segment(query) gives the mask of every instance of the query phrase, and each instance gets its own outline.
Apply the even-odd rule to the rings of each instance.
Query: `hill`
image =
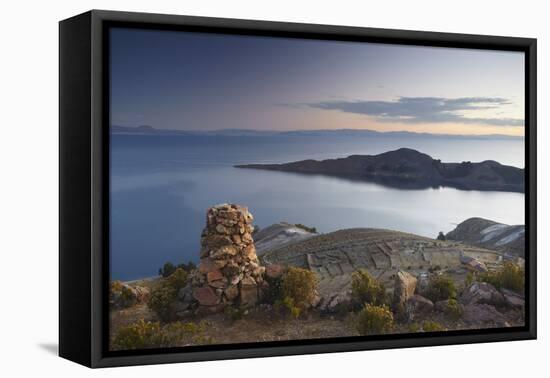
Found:
[[[524,192],[524,169],[503,165],[495,161],[489,160],[477,163],[468,162],[454,163],[444,163],[425,154],[412,149],[402,148],[397,150],[391,151],[376,155],[354,155],[344,158],[321,160],[306,160],[281,164],[254,164],[236,165],[235,168],[257,169],[299,173],[304,174],[318,174],[373,182],[392,187],[403,189],[417,189],[446,186],[464,190],[504,191],[515,192]]]

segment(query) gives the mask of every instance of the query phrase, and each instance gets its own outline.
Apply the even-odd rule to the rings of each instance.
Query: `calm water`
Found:
[[[393,229],[434,237],[441,231],[448,232],[458,223],[470,217],[478,216],[509,224],[524,224],[524,195],[519,193],[462,191],[450,188],[417,190],[397,190],[373,184],[319,176],[304,176],[297,174],[232,168],[233,164],[252,163],[285,162],[311,158],[316,159],[343,157],[353,154],[375,154],[403,147],[413,148],[446,162],[494,160],[523,168],[523,140],[498,140],[389,136],[367,137],[244,137],[208,137],[113,135],[111,143],[111,271],[113,279],[132,279],[155,275],[164,262],[198,261],[200,231],[204,225],[206,208],[215,204],[229,202],[247,205],[255,217],[255,222],[262,228],[280,220],[314,226],[322,233],[352,227],[373,227]]]

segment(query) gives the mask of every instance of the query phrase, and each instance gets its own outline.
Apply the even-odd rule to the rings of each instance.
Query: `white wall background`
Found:
[[[347,375],[360,376],[382,376],[463,377],[467,376],[500,377],[544,376],[549,370],[550,331],[547,321],[549,311],[548,290],[548,219],[543,215],[550,210],[544,188],[548,189],[549,174],[546,165],[550,158],[550,150],[543,147],[550,141],[544,115],[549,86],[546,68],[549,64],[550,30],[545,1],[481,1],[477,0],[443,1],[405,0],[351,1],[247,0],[129,1],[64,1],[9,1],[2,4],[0,76],[1,105],[0,116],[0,331],[0,376],[7,377],[42,375],[68,377],[93,376],[126,377],[202,377],[215,376],[227,378],[248,376],[265,377],[304,376],[331,377]],[[109,369],[92,371],[56,357],[57,332],[58,164],[58,21],[93,8],[328,24],[534,37],[539,39],[538,103],[539,111],[539,340],[531,341],[303,356]]]

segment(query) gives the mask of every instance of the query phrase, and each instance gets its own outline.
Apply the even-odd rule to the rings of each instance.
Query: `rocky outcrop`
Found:
[[[463,319],[465,323],[475,327],[476,328],[481,328],[487,325],[495,325],[501,327],[508,327],[509,325],[505,316],[500,312],[493,306],[488,304],[471,304],[464,306],[464,311],[462,319]]]
[[[434,305],[432,301],[420,295],[414,294],[406,303],[406,311],[408,315],[408,319],[411,320],[420,315],[426,315],[433,311]]]
[[[473,282],[463,293],[459,299],[461,303],[465,305],[476,304],[487,304],[495,306],[501,306],[505,304],[504,296],[492,285],[488,283],[484,282]]]
[[[193,296],[202,308],[212,311],[217,311],[228,305],[236,304],[243,305],[253,305],[257,303],[264,283],[263,277],[265,269],[258,260],[252,235],[253,229],[253,217],[246,207],[232,204],[221,204],[207,210],[206,225],[201,236],[201,242],[200,263],[198,267],[198,273],[193,276]]]
[[[136,285],[132,286],[127,283],[123,283],[120,281],[114,281],[110,283],[110,299],[109,297],[110,305],[114,308],[126,308],[134,305],[138,303],[145,303],[149,296],[150,292],[148,288]]]
[[[525,225],[508,225],[481,218],[469,218],[461,223],[452,231],[445,235],[447,240],[462,242],[468,244],[502,252],[508,255],[523,257],[525,256]]]
[[[377,155],[353,155],[345,158],[321,160],[306,160],[282,164],[257,164],[237,165],[236,168],[246,168],[292,172],[306,174],[319,174],[374,182],[384,185],[401,189],[427,188],[437,186],[445,186],[468,190],[486,190],[524,192],[524,169],[503,165],[495,161],[448,163],[444,163],[416,150],[405,148],[387,152]]]
[[[417,278],[403,270],[399,270],[396,274],[395,281],[393,297],[393,306],[397,311],[402,312],[404,311],[406,302],[414,295],[417,283]]]
[[[254,237],[257,254],[261,257],[264,252],[289,245],[301,241],[306,240],[318,234],[309,231],[301,227],[285,222],[279,222],[262,229],[253,235]]]

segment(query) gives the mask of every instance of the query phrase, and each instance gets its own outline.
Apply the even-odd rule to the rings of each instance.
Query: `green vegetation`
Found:
[[[186,344],[190,342],[201,343],[205,339],[201,334],[205,329],[205,323],[190,323],[176,322],[170,323],[162,327],[160,322],[145,322],[142,318],[139,321],[119,329],[112,341],[112,348],[116,350],[123,350],[162,347],[171,347]]]
[[[306,310],[308,309],[315,298],[317,283],[317,279],[314,273],[308,270],[292,267],[283,275],[281,282],[280,289],[275,303],[278,308],[283,308],[288,310],[292,316],[297,317]]]
[[[444,311],[447,316],[453,320],[457,320],[461,318],[463,314],[463,309],[456,299],[450,299],[447,303],[447,305]]]
[[[388,306],[384,305],[379,306],[373,304],[367,303],[362,310],[358,313],[356,327],[359,333],[363,335],[378,334],[387,333],[393,329],[394,321],[393,315]]]
[[[414,323],[410,323],[408,326],[408,332],[411,333],[416,333],[421,331],[421,328],[419,324],[415,322]]]
[[[440,231],[437,237],[437,240],[444,241],[446,240],[446,238],[443,232]]]
[[[443,275],[434,275],[430,280],[426,293],[427,298],[434,302],[442,300],[452,299],[456,299],[457,295],[457,289],[454,282],[450,277]]]
[[[178,264],[177,266],[175,265],[171,262],[166,262],[163,267],[159,269],[159,275],[165,278],[168,277],[173,274],[176,270],[177,269],[181,269],[187,272],[189,272],[192,270],[196,269],[196,265],[192,262]]]
[[[445,329],[440,323],[433,321],[424,321],[422,324],[422,328],[424,332],[436,332],[445,331]]]
[[[188,273],[181,268],[177,268],[171,275],[163,279],[158,286],[152,288],[147,304],[150,309],[154,311],[161,320],[166,321],[173,320],[175,316],[174,304],[177,298],[178,291],[187,284]]]
[[[504,288],[520,292],[525,291],[525,272],[523,268],[511,262],[505,262],[501,268],[495,271],[486,272],[479,275],[479,281],[490,283],[498,289]]]
[[[309,227],[304,225],[300,223],[298,223],[294,225],[294,226],[302,229],[311,233],[317,233],[317,231],[315,227]]]
[[[136,296],[127,285],[125,285],[120,281],[111,281],[110,284],[110,300],[113,305],[117,304],[116,305],[122,308],[130,307],[136,303]]]
[[[379,305],[387,302],[384,285],[370,275],[369,271],[361,269],[352,274],[352,284],[351,282],[352,292],[351,296],[355,307],[361,308],[365,303]]]

